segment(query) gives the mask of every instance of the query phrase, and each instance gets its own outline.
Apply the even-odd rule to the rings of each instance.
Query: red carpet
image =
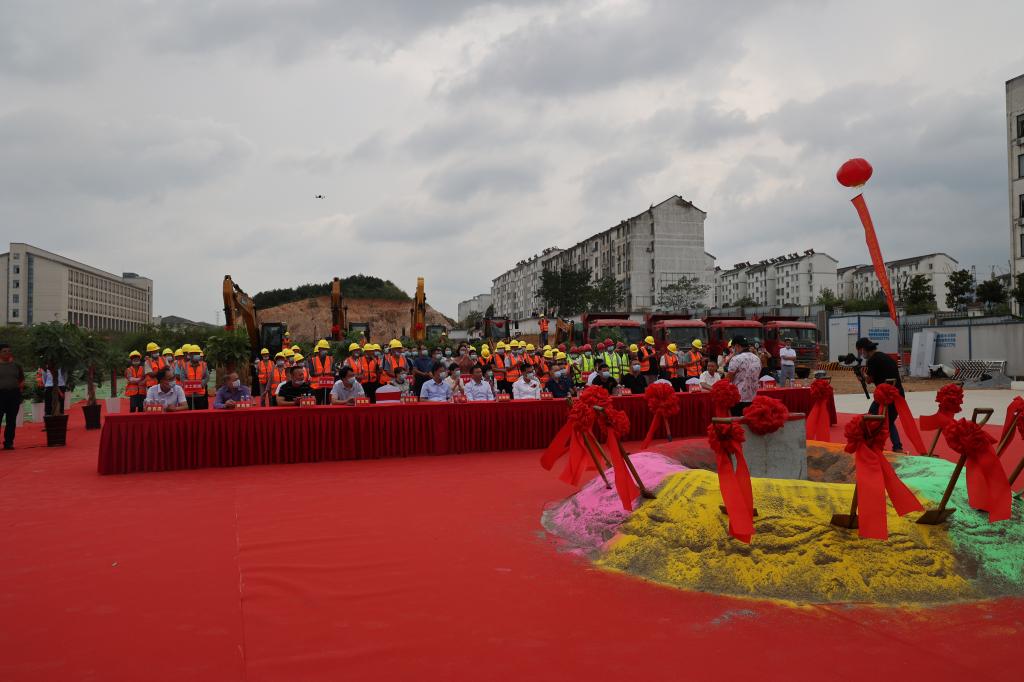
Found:
[[[504,453],[224,469],[103,477],[95,473],[98,432],[84,432],[76,410],[67,449],[45,449],[37,426],[28,425],[19,437],[19,450],[0,456],[0,515],[4,527],[0,571],[0,680],[529,680],[722,679],[861,680],[885,670],[907,679],[1014,679],[1024,627],[1024,605],[1015,600],[908,612],[848,606],[799,608],[676,591],[600,570],[555,550],[538,525],[542,505],[572,491],[537,465],[538,452]]]

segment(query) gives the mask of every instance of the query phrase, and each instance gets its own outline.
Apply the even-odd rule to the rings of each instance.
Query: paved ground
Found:
[[[995,411],[989,423],[1002,426],[1007,405],[1017,396],[1024,396],[1024,392],[1008,390],[966,390],[962,416],[969,417],[973,408],[992,407]],[[911,390],[907,394],[908,405],[915,416],[934,414],[938,408],[935,402],[936,390],[920,391]],[[837,411],[843,413],[863,413],[867,411],[870,401],[861,394],[838,394],[834,395]]]

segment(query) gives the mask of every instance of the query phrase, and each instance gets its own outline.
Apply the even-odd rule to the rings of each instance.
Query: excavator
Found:
[[[416,293],[413,306],[411,309],[411,316],[410,337],[413,342],[421,343],[426,341],[428,331],[426,325],[426,303],[423,277],[418,277]]]
[[[331,336],[333,340],[340,341],[347,330],[346,318],[347,314],[347,306],[345,305],[341,290],[341,281],[339,277],[334,277],[331,286],[331,309],[332,319]]]
[[[267,347],[272,357],[281,351],[286,327],[283,323],[277,322],[261,323],[252,298],[234,283],[230,275],[225,275],[223,285],[223,294],[225,318],[225,330],[230,331],[235,329],[239,321],[244,325],[249,337],[252,359],[255,360],[259,355],[261,349]]]

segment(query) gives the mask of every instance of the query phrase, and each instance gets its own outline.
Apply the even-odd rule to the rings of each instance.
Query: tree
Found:
[[[887,312],[888,308],[884,295],[880,289],[868,298],[847,300],[842,302],[842,307],[845,312],[866,312],[870,311]]]
[[[248,366],[251,355],[250,341],[247,333],[241,329],[236,329],[230,332],[224,331],[207,339],[206,357],[212,366],[218,369],[223,367],[226,373],[237,371],[245,383],[251,385],[251,378]],[[216,379],[221,380],[219,372]]]
[[[841,305],[842,302],[830,288],[825,288],[820,291],[815,303],[819,305],[823,305],[828,312],[832,312],[837,306]]]
[[[748,295],[745,295],[733,303],[733,307],[755,307],[761,304],[759,303]]]
[[[993,277],[986,281],[979,283],[976,290],[977,299],[983,302],[990,308],[998,304],[1002,304],[1006,303],[1008,296],[1007,292],[1000,281]]]
[[[558,270],[545,269],[542,273],[541,285],[537,292],[537,296],[543,301],[545,309],[552,310],[559,316],[566,317],[578,314],[586,310],[591,298],[591,287],[590,282],[592,275],[591,270],[587,266],[582,266],[578,269],[571,266],[566,266]]]
[[[931,283],[928,277],[922,274],[917,274],[910,279],[902,294],[904,305],[908,314],[920,314],[933,311],[936,307],[935,296],[932,290]]]
[[[969,270],[964,269],[951,272],[945,284],[947,291],[945,300],[948,307],[955,310],[962,309],[970,300],[971,295],[974,291],[975,285],[973,278]]]
[[[60,373],[64,373],[70,391],[75,373],[83,366],[86,359],[86,350],[82,330],[76,325],[56,321],[43,324],[37,324],[31,327],[29,334],[33,351],[40,366],[52,372],[55,387]],[[63,415],[63,404],[58,391],[54,390],[52,394],[52,415]]]
[[[701,282],[699,277],[693,277],[683,276],[673,283],[663,286],[656,305],[667,312],[683,312],[691,308],[701,307],[711,287]]]
[[[1018,308],[1018,314],[1024,315],[1024,274],[1018,274],[1015,280],[1016,286],[1008,292],[1011,298],[1016,301]]]
[[[483,313],[479,311],[471,311],[464,320],[460,321],[456,328],[460,329],[471,330],[481,326],[483,317]]]
[[[613,276],[607,276],[589,286],[588,299],[588,310],[593,311],[614,311],[621,308],[627,293],[624,285],[616,280]]]
[[[341,290],[344,297],[355,299],[367,299],[410,300],[409,295],[389,280],[383,280],[376,277],[359,274],[341,278]],[[295,287],[269,290],[260,292],[252,297],[257,308],[262,309],[300,300],[330,295],[331,282],[317,284],[309,283]]]
[[[492,318],[495,313],[495,309],[493,304],[490,304],[485,311],[483,315],[484,318]]]

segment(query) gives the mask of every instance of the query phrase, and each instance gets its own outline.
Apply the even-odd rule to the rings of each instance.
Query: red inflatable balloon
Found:
[[[838,182],[847,187],[859,187],[865,184],[869,180],[873,173],[873,169],[869,162],[862,158],[855,158],[847,161],[841,166],[836,175]]]

